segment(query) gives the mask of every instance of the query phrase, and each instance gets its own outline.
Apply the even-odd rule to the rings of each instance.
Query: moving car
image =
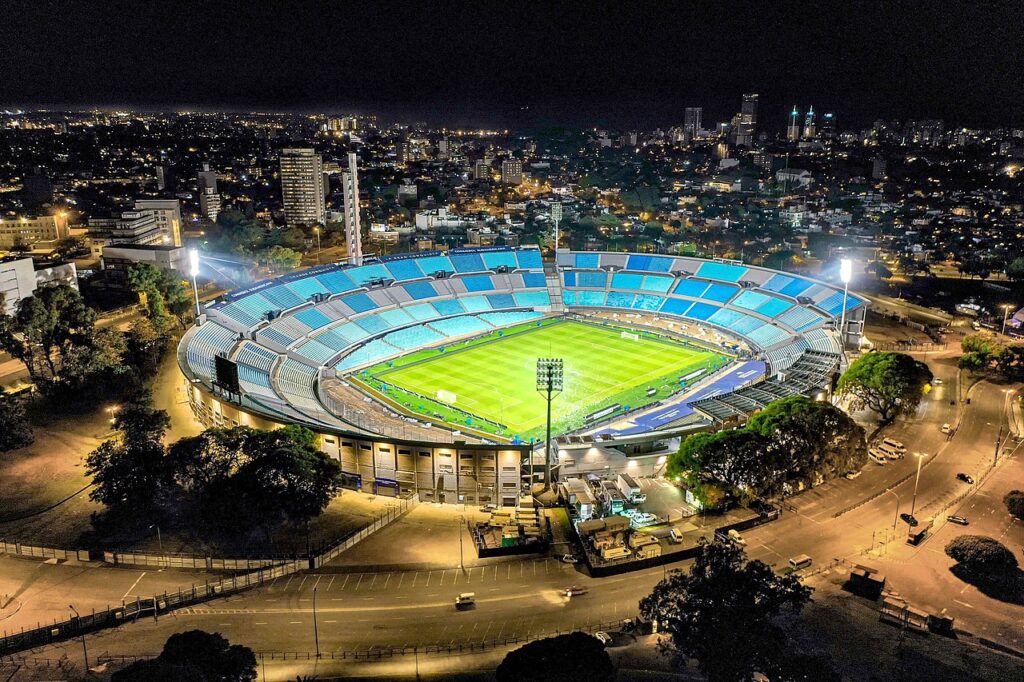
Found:
[[[730,539],[738,545],[743,546],[747,544],[739,532],[734,529],[730,529],[727,534]]]
[[[967,518],[962,516],[956,515],[947,515],[947,521],[960,525],[965,526],[970,524]]]
[[[601,642],[606,647],[610,644],[612,640],[611,636],[607,633],[602,631],[594,632],[593,636]]]
[[[669,533],[669,537],[672,542],[678,544],[683,543],[683,537],[682,532],[675,528],[672,528]]]
[[[969,484],[973,484],[974,480],[971,476],[965,473],[961,472],[956,474],[956,479]]]
[[[857,471],[853,471],[845,473],[845,477],[849,480],[853,480],[857,478],[862,475],[863,471],[859,470]]]
[[[902,520],[912,527],[918,525],[918,521],[915,517],[908,513],[901,513],[900,516],[901,520]]]
[[[563,589],[562,591],[565,597],[571,597],[586,594],[588,591],[588,589],[584,587],[574,585]]]
[[[459,610],[470,608],[475,605],[475,593],[468,592],[466,593],[462,593],[457,596],[455,600],[455,608]]]
[[[941,432],[944,434],[949,434],[951,431],[951,425],[948,423],[944,423],[941,428]]]

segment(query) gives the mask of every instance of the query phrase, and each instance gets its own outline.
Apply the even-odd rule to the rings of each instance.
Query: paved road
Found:
[[[587,579],[570,566],[547,559],[530,559],[462,570],[361,573],[308,573],[280,579],[267,588],[96,635],[94,647],[117,653],[154,653],[170,633],[196,627],[216,631],[259,650],[313,651],[313,596],[315,587],[321,650],[334,651],[389,646],[444,644],[569,629],[598,622],[608,622],[634,615],[639,601],[664,574],[662,568],[597,580]],[[750,556],[778,565],[800,552],[810,554],[819,566],[837,556],[880,565],[892,574],[890,584],[909,597],[932,590],[936,601],[920,605],[949,613],[981,632],[1002,634],[1019,627],[1020,607],[982,605],[976,596],[964,601],[954,592],[964,587],[943,571],[940,550],[946,536],[959,530],[940,524],[933,539],[914,549],[901,542],[907,527],[898,522],[895,537],[891,529],[896,511],[909,511],[916,460],[910,458],[880,467],[870,463],[859,479],[834,481],[793,499],[797,509],[776,522],[745,533]],[[917,501],[919,519],[968,489],[954,478],[957,471],[966,471],[978,478],[991,461],[996,435],[1004,422],[1007,397],[1001,387],[982,382],[973,389],[960,427],[949,441],[941,432],[941,424],[955,421],[956,370],[951,359],[930,361],[943,383],[927,396],[916,417],[895,427],[910,450],[929,453],[922,468]],[[986,487],[984,496],[968,498],[970,516],[979,516],[978,528],[998,531],[998,506]],[[453,598],[465,590],[477,593],[477,608],[456,613]],[[567,600],[558,591],[572,583],[590,587],[591,593]],[[1014,479],[1016,470],[1005,463],[987,483]],[[875,491],[902,480],[890,493],[868,500]],[[837,517],[835,511],[866,499],[865,503]],[[1008,525],[999,532],[1018,532]]]

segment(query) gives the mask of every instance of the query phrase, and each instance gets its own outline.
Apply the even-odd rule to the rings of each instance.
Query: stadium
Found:
[[[560,390],[551,403],[551,425],[557,448],[553,475],[614,470],[656,473],[674,439],[690,432],[727,427],[782,396],[823,394],[844,362],[842,347],[860,340],[867,304],[835,284],[730,261],[629,253],[557,251],[554,262],[544,262],[538,249],[493,247],[385,256],[356,265],[321,266],[251,285],[207,306],[179,344],[178,357],[192,407],[204,425],[270,428],[295,422],[320,432],[323,449],[341,462],[348,486],[373,492],[418,491],[422,500],[515,504],[534,463],[543,462],[547,402],[538,390],[538,359],[560,359]]]

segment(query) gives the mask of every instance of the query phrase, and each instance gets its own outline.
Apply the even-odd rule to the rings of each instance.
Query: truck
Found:
[[[625,473],[620,473],[617,478],[617,486],[622,495],[633,504],[641,504],[646,500],[646,496],[641,492],[641,488],[631,476]]]
[[[660,544],[656,543],[643,546],[636,550],[637,558],[642,559],[661,556],[662,554],[662,549]]]
[[[617,546],[612,546],[601,550],[601,556],[603,560],[607,561],[621,559],[631,556],[631,551],[625,547]]]
[[[625,507],[625,499],[614,483],[607,481],[603,484],[602,495],[608,511],[611,515],[619,514]]]

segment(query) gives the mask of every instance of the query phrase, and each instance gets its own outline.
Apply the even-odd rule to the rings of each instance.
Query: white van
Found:
[[[904,457],[904,453],[894,449],[883,442],[883,443],[878,446],[877,450],[889,459],[894,460],[902,459]]]
[[[906,449],[903,443],[901,442],[887,437],[882,440],[882,444],[886,446],[899,453],[905,453]]]
[[[669,535],[670,539],[673,543],[679,544],[683,543],[683,537],[682,532],[675,528],[671,528]]]
[[[869,448],[869,458],[877,464],[880,465],[884,465],[888,462],[887,458],[875,449],[873,448]]]
[[[789,559],[789,565],[795,570],[799,570],[808,567],[812,565],[812,558],[805,554],[802,554]]]

